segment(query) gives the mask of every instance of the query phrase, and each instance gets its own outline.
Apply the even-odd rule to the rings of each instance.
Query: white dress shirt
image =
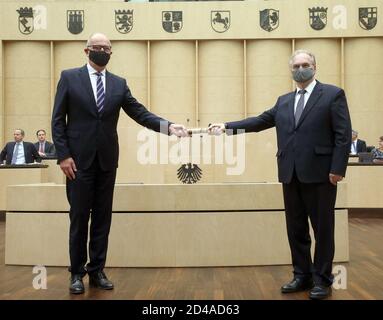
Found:
[[[96,70],[88,63],[87,66],[88,71],[92,87],[93,93],[95,98],[95,102],[97,102],[97,80],[98,76],[95,74],[99,72]],[[106,73],[106,69],[105,68],[102,72],[101,70],[103,84],[104,86],[104,91],[106,94],[106,76],[105,78]]]
[[[26,163],[25,158],[23,142],[21,141],[22,142],[15,143],[15,145],[13,151],[13,155],[16,149],[18,143],[19,144],[20,144],[18,151],[18,155],[17,156],[15,165],[16,164],[24,164]]]
[[[308,100],[317,82],[315,79],[303,90],[306,90],[306,92],[304,95],[304,107],[305,107]],[[302,89],[298,88],[297,87],[296,91],[294,109],[294,115],[295,113],[299,99],[301,95],[297,93]]]
[[[357,149],[357,143],[358,139],[355,139],[357,140],[351,142],[351,151],[350,153],[354,155],[358,154]]]

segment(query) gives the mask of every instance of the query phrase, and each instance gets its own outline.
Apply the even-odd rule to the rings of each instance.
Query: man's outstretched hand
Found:
[[[185,126],[180,124],[171,124],[169,127],[169,131],[170,135],[175,135],[178,137],[188,137],[189,135],[189,134]]]
[[[212,123],[214,124],[210,124],[208,128],[208,133],[211,135],[220,135],[224,133],[225,133],[225,124],[223,123]]]

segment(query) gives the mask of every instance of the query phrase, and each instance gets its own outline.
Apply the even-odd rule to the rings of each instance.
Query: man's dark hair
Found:
[[[40,131],[44,132],[45,135],[46,133],[47,132],[43,129],[39,129],[36,133],[36,135],[37,137]]]

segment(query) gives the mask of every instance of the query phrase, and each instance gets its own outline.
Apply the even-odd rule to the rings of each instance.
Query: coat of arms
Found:
[[[67,30],[73,34],[78,34],[82,32],[84,27],[84,10],[68,10],[67,13]]]
[[[125,34],[131,31],[133,27],[133,10],[115,10],[115,26],[118,32]]]
[[[230,11],[211,11],[211,25],[214,31],[219,32],[217,33],[222,33],[228,30],[230,26]]]
[[[320,7],[314,7],[310,9],[309,10],[309,22],[311,27],[315,30],[320,30],[324,29],[327,23],[327,12],[328,8]]]
[[[270,32],[278,28],[279,24],[279,10],[269,9],[265,9],[261,11],[260,12],[260,27],[266,31]]]
[[[377,7],[366,7],[362,8],[359,8],[359,23],[360,27],[366,30],[370,30],[374,28],[376,26],[377,22]]]
[[[188,164],[183,164],[177,171],[177,175],[179,180],[185,184],[193,184],[197,182],[201,179],[202,175],[202,169],[195,164],[187,163]]]
[[[163,29],[168,32],[170,33],[174,33],[179,32],[182,28],[183,23],[182,18],[182,11],[163,11],[162,14],[162,21]]]
[[[28,7],[22,8],[22,6],[19,10],[15,10],[19,13],[18,23],[19,31],[23,34],[30,34],[33,32],[34,28],[34,22],[33,9],[32,7]]]

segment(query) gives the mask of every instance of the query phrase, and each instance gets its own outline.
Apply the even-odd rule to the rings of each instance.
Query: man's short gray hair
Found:
[[[298,49],[300,50],[296,50],[291,56],[289,60],[289,66],[292,66],[294,58],[299,54],[305,54],[309,56],[311,60],[311,62],[315,67],[316,65],[316,60],[315,55],[311,52],[307,50],[303,49]]]
[[[25,133],[23,129],[18,128],[14,130],[16,131],[20,131],[21,135],[24,136],[25,136]]]
[[[357,137],[358,135],[358,131],[354,130],[352,130],[352,134],[356,135]]]

